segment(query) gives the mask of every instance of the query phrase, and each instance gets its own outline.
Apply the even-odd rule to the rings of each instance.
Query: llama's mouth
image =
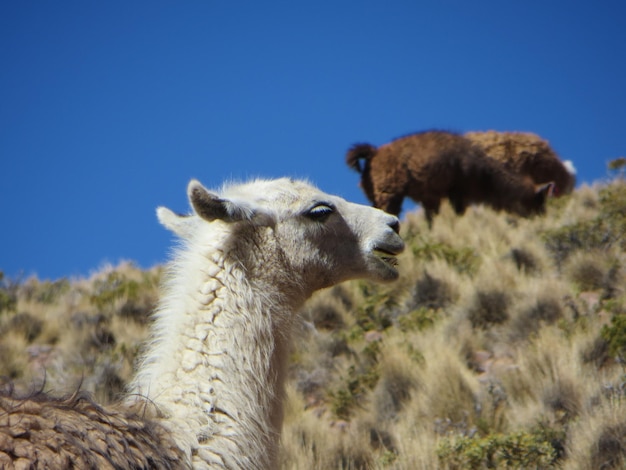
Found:
[[[387,237],[371,248],[369,253],[371,272],[375,279],[381,281],[389,281],[397,279],[399,275],[398,266],[398,261],[397,256],[404,251],[405,245],[401,238],[393,232]]]
[[[398,253],[393,253],[389,251],[380,248],[376,248],[372,250],[373,254],[388,265],[395,268],[399,265],[398,260],[396,256],[394,256]]]

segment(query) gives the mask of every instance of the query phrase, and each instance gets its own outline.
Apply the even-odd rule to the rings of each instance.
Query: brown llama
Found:
[[[554,151],[546,140],[533,133],[519,132],[499,132],[491,130],[483,132],[469,132],[464,135],[474,143],[481,147],[488,156],[504,163],[507,168],[518,173],[530,177],[537,184],[554,182],[553,195],[558,196],[569,194],[574,188],[576,181],[576,172],[571,160],[562,161]]]
[[[8,470],[27,469],[87,469],[91,470],[134,469],[173,469],[185,468],[185,452],[177,446],[170,430],[161,424],[162,417],[155,407],[146,402],[132,406],[111,405],[105,408],[97,404],[89,394],[80,391],[67,398],[55,398],[43,392],[38,392],[27,397],[19,397],[10,388],[5,387],[0,393],[0,468]]]
[[[422,205],[429,227],[439,210],[441,200],[448,198],[457,214],[462,215],[470,204],[484,203],[497,210],[504,210],[523,216],[544,213],[545,202],[551,188],[550,183],[537,187],[528,179],[508,170],[500,163],[486,156],[482,150],[465,137],[451,132],[432,130],[405,136],[377,148],[369,144],[356,144],[347,151],[346,163],[361,174],[361,187],[374,206],[394,215],[400,214],[404,197],[409,197]]]

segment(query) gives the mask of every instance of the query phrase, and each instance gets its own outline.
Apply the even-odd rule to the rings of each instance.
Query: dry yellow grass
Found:
[[[376,285],[361,281],[350,282],[317,294],[302,312],[292,353],[283,439],[282,467],[286,469],[401,469],[514,468],[618,469],[626,465],[626,330],[621,348],[619,327],[611,320],[626,314],[626,184],[621,180],[579,188],[572,195],[551,201],[546,216],[523,219],[476,206],[459,218],[445,204],[430,231],[421,213],[407,213],[401,230],[408,248],[401,258],[401,280],[391,285]],[[0,375],[8,376],[15,386],[25,390],[41,387],[61,394],[80,386],[105,403],[112,401],[130,377],[134,360],[146,333],[148,313],[158,294],[159,267],[145,272],[126,262],[116,267],[106,267],[88,279],[51,282],[29,279],[17,287],[17,303],[0,310]],[[614,334],[611,344],[606,333],[610,328]],[[519,456],[503,456],[502,450]]]
[[[550,467],[583,468],[622,468],[626,458],[626,374],[617,357],[609,355],[601,332],[612,316],[626,313],[625,255],[617,240],[605,243],[571,227],[592,223],[603,216],[600,193],[620,198],[626,215],[624,182],[582,187],[570,197],[552,201],[546,217],[521,219],[476,206],[460,219],[445,205],[430,232],[420,213],[407,214],[402,232],[410,247],[402,259],[402,279],[393,286],[364,288],[357,282],[342,287],[352,298],[353,309],[340,310],[343,326],[324,336],[325,343],[334,337],[345,339],[343,352],[333,359],[333,368],[325,368],[325,384],[331,392],[313,405],[295,402],[285,424],[286,466],[294,469],[293,462],[317,462],[323,457],[327,468],[488,468],[488,461],[459,463],[464,456],[461,450],[457,460],[441,457],[442,442],[461,438],[475,439],[475,450],[489,438],[515,436],[521,452],[545,444],[550,454],[527,455],[527,460],[498,461],[498,468]],[[298,342],[295,357],[317,357],[313,343]],[[351,405],[342,420],[339,437],[336,427],[338,399]],[[387,446],[380,446],[363,436],[373,429],[387,437]],[[565,241],[560,239],[559,251],[550,251],[550,241],[565,230]],[[313,302],[329,305],[334,293],[324,291]],[[341,452],[347,442],[359,442],[365,449]],[[294,436],[307,433],[306,448],[298,448]],[[320,328],[312,328],[308,341],[314,342]],[[375,349],[375,365],[363,359]],[[616,231],[624,220],[613,220],[617,226],[599,229]],[[338,389],[355,391],[352,395],[332,393]],[[379,342],[375,348],[366,339]],[[299,395],[289,394],[290,402]]]

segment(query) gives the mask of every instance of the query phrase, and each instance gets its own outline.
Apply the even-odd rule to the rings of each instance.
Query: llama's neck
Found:
[[[473,166],[467,179],[471,182],[468,197],[470,202],[490,204],[495,209],[516,211],[521,209],[520,204],[530,204],[535,194],[535,187],[530,181],[503,169],[498,162],[489,158],[478,160],[479,163],[472,162]]]
[[[211,467],[244,468],[267,468],[274,467],[282,418],[282,404],[287,352],[293,313],[304,301],[301,294],[288,296],[276,286],[282,284],[251,278],[250,268],[221,247],[199,245],[182,252],[172,267],[165,295],[157,311],[153,330],[154,339],[146,354],[146,358],[131,387],[131,396],[144,396],[160,410],[178,443],[189,455],[193,462],[207,462]],[[256,260],[263,270],[273,270],[272,266]]]

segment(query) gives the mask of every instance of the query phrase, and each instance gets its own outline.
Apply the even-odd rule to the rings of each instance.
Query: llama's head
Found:
[[[219,193],[210,191],[193,179],[188,185],[188,196],[194,213],[188,216],[180,216],[164,208],[159,208],[158,215],[160,222],[193,245],[215,245],[216,239],[220,239],[220,250],[228,253],[231,260],[244,267],[250,281],[271,282],[289,289],[300,289],[307,295],[316,290],[353,278],[367,278],[380,281],[389,281],[398,278],[395,256],[403,250],[404,244],[398,234],[399,223],[397,218],[377,209],[348,202],[339,197],[326,194],[306,182],[285,178],[274,180],[256,180],[245,184],[225,186]]]
[[[524,196],[517,200],[513,206],[508,209],[520,215],[525,217],[544,214],[546,210],[546,205],[547,199],[551,196],[555,186],[553,182],[538,185],[534,185],[527,180],[526,183],[534,188],[534,190],[527,192]]]

